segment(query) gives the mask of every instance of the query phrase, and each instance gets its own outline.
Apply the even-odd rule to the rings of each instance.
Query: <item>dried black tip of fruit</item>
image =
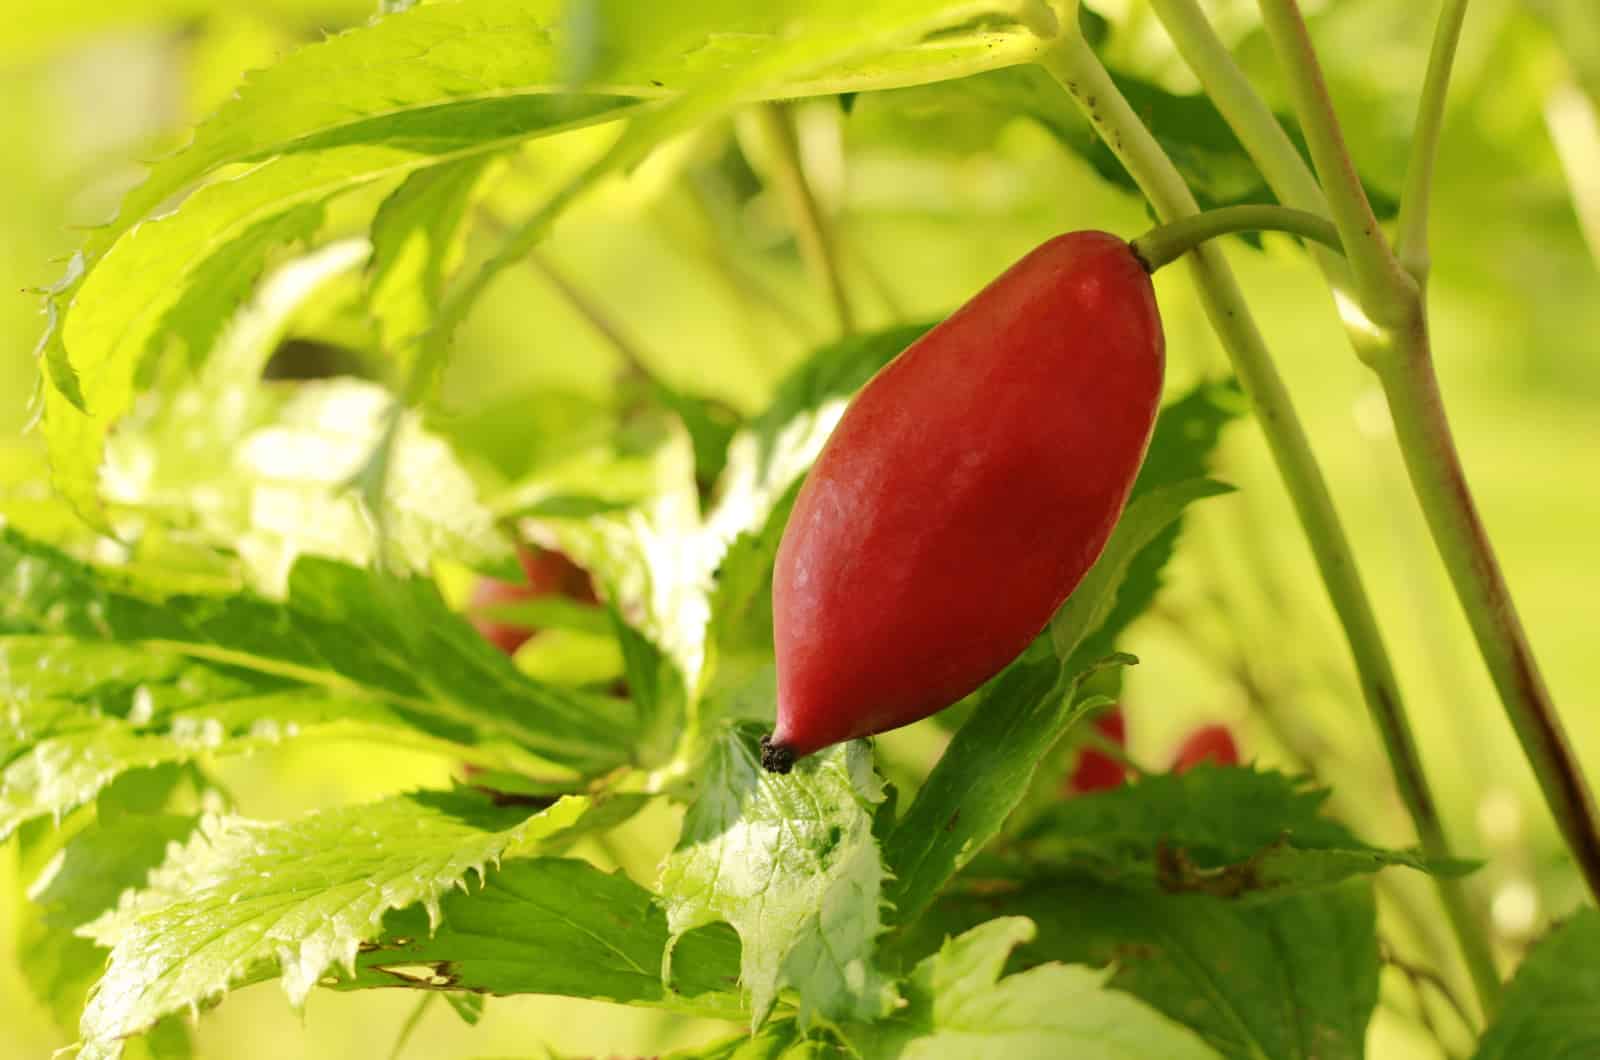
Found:
[[[786,745],[773,743],[770,734],[762,736],[760,742],[762,767],[770,773],[785,774],[790,772],[796,760],[795,752]]]

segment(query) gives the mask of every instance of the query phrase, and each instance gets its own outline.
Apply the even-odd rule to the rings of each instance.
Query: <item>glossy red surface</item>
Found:
[[[1123,240],[1105,233],[1077,231],[1042,244],[877,374],[853,401],[801,490],[778,553],[773,594],[778,676],[778,719],[772,741],[799,756],[843,740],[899,727],[938,711],[973,690],[1011,661],[1041,629],[1097,558],[1126,501],[1148,442],[1159,402],[1164,366],[1163,338],[1151,282]]]

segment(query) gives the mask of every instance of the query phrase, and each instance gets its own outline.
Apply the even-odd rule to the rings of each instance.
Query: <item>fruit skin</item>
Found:
[[[1150,278],[1125,241],[1105,232],[1060,235],[1034,250],[878,373],[857,396],[830,438],[799,494],[776,558],[773,597],[778,679],[777,726],[766,745],[765,765],[781,772],[797,758],[834,743],[906,725],[954,703],[1004,667],[1036,636],[1099,555],[1124,505],[1145,451],[1158,407],[1164,368],[1164,342]]]
[[[1240,756],[1236,743],[1228,727],[1220,724],[1210,724],[1195,729],[1184,740],[1174,757],[1170,772],[1182,774],[1205,762],[1210,762],[1219,766],[1232,766],[1240,764]]]
[[[1105,753],[1087,746],[1079,754],[1075,768],[1066,781],[1063,794],[1074,795],[1114,789],[1126,782],[1127,772],[1123,764]],[[1120,706],[1115,706],[1093,719],[1092,723],[1099,733],[1120,747],[1126,747],[1126,720]]]
[[[509,656],[538,631],[474,612],[552,595],[564,596],[585,603],[597,603],[594,586],[587,573],[558,551],[519,545],[518,557],[527,580],[521,583],[481,577],[474,586],[468,605],[469,622],[494,646]]]

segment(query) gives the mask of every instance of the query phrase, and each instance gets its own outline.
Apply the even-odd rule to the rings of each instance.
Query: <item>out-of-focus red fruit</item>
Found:
[[[481,577],[474,587],[468,606],[469,621],[494,646],[507,654],[514,654],[518,648],[536,633],[536,629],[502,621],[484,613],[495,608],[547,596],[562,596],[582,603],[595,604],[597,600],[593,584],[587,573],[558,551],[522,546],[519,550],[519,559],[527,580],[519,583]]]
[[[1236,743],[1228,727],[1220,724],[1209,724],[1193,730],[1184,740],[1174,757],[1171,769],[1173,773],[1182,774],[1205,762],[1210,762],[1219,766],[1231,766],[1239,764],[1240,758]]]
[[[1122,764],[1102,751],[1088,747],[1080,752],[1077,763],[1065,786],[1065,794],[1081,794],[1112,789],[1125,783],[1126,771]],[[1119,705],[1115,706],[1095,718],[1092,723],[1100,734],[1120,747],[1126,746],[1126,731],[1125,718]]]

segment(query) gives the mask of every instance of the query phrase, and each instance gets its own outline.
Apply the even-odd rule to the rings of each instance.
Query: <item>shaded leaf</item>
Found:
[[[1397,851],[1374,847],[1358,840],[1342,824],[1320,814],[1328,793],[1304,779],[1249,768],[1203,765],[1184,774],[1155,774],[1129,785],[1058,803],[1039,815],[1023,834],[1032,863],[1041,871],[1067,871],[1133,887],[1231,897],[1320,886],[1396,864],[1450,877],[1472,870],[1471,862],[1428,859],[1416,850]]]
[[[1594,1018],[1600,1000],[1600,911],[1585,908],[1555,928],[1530,951],[1501,998],[1497,1011],[1474,1056],[1474,1060],[1577,1060],[1600,1051],[1600,1026]]]
[[[382,933],[359,952],[354,976],[342,976],[337,989],[396,987],[468,991],[497,995],[540,993],[663,1006],[723,1018],[744,1018],[736,993],[739,968],[738,938],[724,926],[685,934],[675,949],[672,992],[662,985],[662,964],[669,940],[667,919],[652,894],[618,873],[607,874],[582,861],[552,858],[509,860],[489,873],[483,888],[467,893],[449,893],[440,900],[438,927],[431,926],[426,911],[415,906],[386,915]]]

